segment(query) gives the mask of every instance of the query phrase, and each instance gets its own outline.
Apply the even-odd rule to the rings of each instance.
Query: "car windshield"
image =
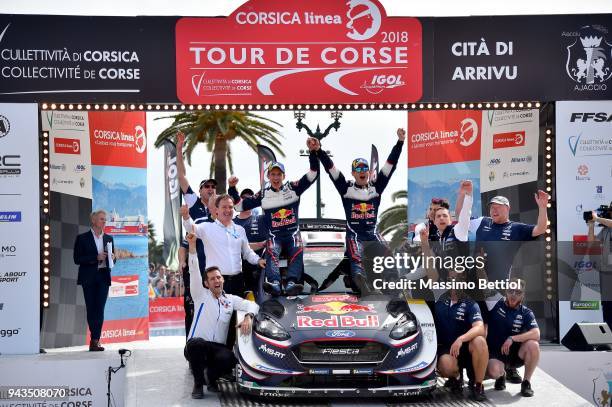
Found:
[[[344,257],[344,247],[329,247],[319,246],[317,247],[305,247],[303,257],[305,274],[317,282],[319,292],[326,293],[352,293],[352,289],[345,286],[344,276],[339,269],[335,270]],[[304,293],[310,293],[312,286],[306,277],[304,284]],[[348,270],[341,270],[348,273]]]

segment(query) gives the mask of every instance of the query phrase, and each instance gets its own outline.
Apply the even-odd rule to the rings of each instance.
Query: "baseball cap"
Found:
[[[278,162],[274,161],[268,165],[268,171],[269,173],[272,169],[277,168],[284,174],[285,174],[285,170],[284,165]]]
[[[241,197],[246,194],[247,195],[254,195],[254,191],[249,188],[244,188],[240,193],[240,195]]]
[[[369,164],[367,160],[363,158],[356,158],[352,163],[352,171],[362,172],[363,171],[368,171],[369,169]]]
[[[201,181],[199,186],[200,188],[201,189],[203,185],[207,184],[208,183],[212,183],[216,188],[218,184],[216,180],[214,179],[206,179]]]
[[[502,196],[496,196],[492,198],[491,198],[489,202],[489,205],[494,203],[504,205],[510,207],[510,203],[508,199],[506,197]]]

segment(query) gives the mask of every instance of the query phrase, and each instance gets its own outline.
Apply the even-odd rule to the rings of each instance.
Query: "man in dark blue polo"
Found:
[[[453,392],[462,393],[463,381],[461,371],[466,367],[471,384],[470,389],[472,398],[478,401],[486,400],[483,384],[487,363],[489,358],[485,336],[485,330],[478,304],[468,297],[460,287],[460,283],[465,283],[464,273],[449,271],[449,280],[456,284],[454,288],[443,294],[436,302],[434,315],[438,341],[438,361],[437,368],[441,376],[449,379],[447,384]]]
[[[487,340],[490,354],[487,370],[487,375],[495,380],[495,390],[502,390],[506,388],[506,367],[515,369],[524,365],[525,373],[521,385],[521,395],[527,397],[533,396],[530,380],[539,360],[540,352],[539,344],[540,332],[537,322],[533,313],[529,308],[522,304],[524,297],[524,280],[512,278],[511,283],[517,287],[506,290],[506,297],[490,303]]]

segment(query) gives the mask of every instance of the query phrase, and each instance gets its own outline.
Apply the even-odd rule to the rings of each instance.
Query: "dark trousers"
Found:
[[[82,285],[86,308],[87,316],[87,321],[91,335],[91,340],[99,340],[101,335],[102,328],[104,320],[104,308],[108,295],[109,287],[106,282],[96,281],[95,283]]]
[[[194,384],[199,385],[203,385],[205,381],[204,378],[204,369],[207,369],[208,384],[214,384],[218,378],[230,372],[235,367],[237,360],[232,352],[223,345],[215,342],[210,342],[198,337],[195,337],[188,340],[184,350],[185,356],[189,362],[192,373],[194,377]]]
[[[268,281],[273,282],[281,282],[281,277],[279,263],[282,252],[286,254],[287,262],[287,282],[292,281],[297,284],[302,280],[303,262],[303,244],[299,231],[291,235],[280,235],[271,237],[267,242],[265,274]]]
[[[233,275],[229,276],[227,275],[223,275],[224,280],[223,289],[227,294],[231,294],[242,297],[244,296],[244,279],[242,273],[240,273]]]
[[[185,292],[184,295],[184,299],[185,321],[185,330],[186,340],[189,336],[190,330],[194,315],[194,304],[192,299],[189,293]]]

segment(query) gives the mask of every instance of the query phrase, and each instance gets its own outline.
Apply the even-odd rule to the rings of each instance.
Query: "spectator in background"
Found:
[[[153,286],[155,297],[156,298],[161,298],[166,297],[166,285],[163,279],[159,278],[158,278],[153,281]]]

